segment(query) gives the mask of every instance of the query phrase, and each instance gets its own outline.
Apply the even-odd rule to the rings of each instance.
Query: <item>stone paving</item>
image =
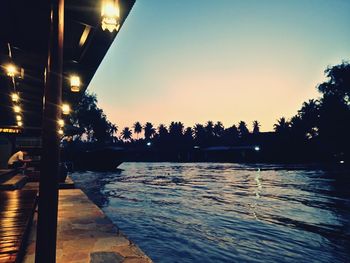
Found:
[[[60,190],[59,197],[57,244],[57,263],[110,263],[114,262],[133,263],[147,263],[152,262],[139,248],[117,229],[99,208],[89,200],[87,196],[79,189],[71,189],[67,190]],[[24,263],[30,263],[34,262],[35,254],[35,244],[36,220],[34,220],[28,246],[24,260]]]

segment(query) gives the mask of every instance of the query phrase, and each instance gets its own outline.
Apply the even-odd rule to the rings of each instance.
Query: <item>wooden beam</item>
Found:
[[[39,189],[38,218],[36,253],[35,263],[56,262],[56,245],[57,223],[59,168],[59,144],[58,125],[57,121],[61,115],[62,83],[63,49],[64,21],[64,0],[51,0],[50,23],[49,42],[44,95],[42,140],[43,146],[41,164],[40,184]]]

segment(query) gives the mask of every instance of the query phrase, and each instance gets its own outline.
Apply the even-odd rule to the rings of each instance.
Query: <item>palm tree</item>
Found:
[[[201,124],[195,124],[194,129],[193,127],[195,141],[199,144],[203,144],[205,142],[206,132],[206,131],[203,125]]]
[[[187,138],[193,139],[193,136],[194,132],[192,128],[190,127],[188,127],[185,129],[184,136]]]
[[[117,140],[117,138],[116,134],[118,130],[118,127],[114,124],[112,124],[110,129],[110,133],[112,137],[112,141],[114,144]]]
[[[282,118],[278,119],[276,124],[274,124],[274,128],[275,132],[281,134],[285,133],[289,130],[290,126],[290,124],[284,117],[280,117]]]
[[[147,122],[144,127],[144,131],[145,139],[148,140],[152,138],[156,132],[155,128],[154,128],[152,123],[148,122]]]
[[[139,139],[139,135],[142,131],[142,126],[140,122],[138,121],[134,123],[133,128],[134,129],[134,133],[136,133],[137,137],[137,139]]]
[[[256,120],[254,121],[253,122],[253,134],[257,134],[260,133],[260,123]]]
[[[173,138],[176,137],[181,137],[183,134],[184,126],[182,122],[171,122],[170,126],[169,127],[169,133]]]
[[[213,128],[213,132],[215,137],[219,138],[223,135],[224,131],[225,130],[223,125],[222,122],[218,121],[214,126]]]
[[[205,127],[205,130],[208,138],[211,138],[214,134],[213,128],[214,126],[213,121],[208,121]]]
[[[249,129],[248,131],[247,125],[244,121],[240,121],[238,127],[239,135],[241,138],[249,134]]]
[[[163,138],[168,135],[168,131],[167,127],[163,124],[160,124],[158,127],[158,136],[162,138]]]
[[[122,139],[125,141],[130,141],[132,136],[132,132],[129,127],[126,127],[122,130],[121,135]]]

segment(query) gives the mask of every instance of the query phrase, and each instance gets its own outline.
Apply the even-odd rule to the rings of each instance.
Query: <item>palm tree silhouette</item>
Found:
[[[130,141],[132,137],[132,132],[129,127],[125,127],[122,131],[121,134],[121,138],[125,141]]]
[[[142,131],[142,126],[140,122],[138,121],[134,123],[133,128],[134,129],[134,133],[136,133],[137,137],[137,139],[139,139],[139,135]]]
[[[187,139],[191,139],[192,141],[194,132],[193,129],[191,127],[187,127],[185,130],[184,135]]]
[[[201,145],[205,143],[206,137],[206,131],[203,125],[201,124],[195,124],[194,129],[193,127],[195,141],[199,144]]]
[[[118,127],[114,124],[112,124],[110,130],[110,135],[111,133],[113,143],[115,143],[117,140],[117,138],[116,134],[118,130]]]
[[[183,134],[184,126],[182,122],[171,122],[170,126],[169,127],[169,133],[173,138],[177,137],[181,137]]]
[[[145,139],[148,140],[152,138],[156,132],[155,128],[154,128],[152,123],[148,122],[147,122],[144,127],[144,131]]]
[[[218,121],[214,126],[213,128],[213,132],[215,137],[220,138],[223,134],[225,129],[222,123],[223,122]]]
[[[282,118],[278,119],[276,124],[274,124],[274,129],[276,133],[282,134],[286,133],[289,129],[290,128],[290,124],[284,117],[280,117]]]
[[[260,133],[260,123],[256,120],[254,121],[253,122],[253,134],[257,134]]]
[[[214,125],[213,121],[208,121],[206,124],[205,128],[206,132],[208,138],[211,138],[214,134],[214,133],[213,129]]]
[[[244,121],[240,121],[238,127],[239,135],[241,138],[249,134],[249,129],[248,131],[247,125]]]
[[[164,124],[160,124],[157,129],[158,131],[158,137],[162,139],[166,137],[167,137],[168,133],[168,129],[167,128]]]

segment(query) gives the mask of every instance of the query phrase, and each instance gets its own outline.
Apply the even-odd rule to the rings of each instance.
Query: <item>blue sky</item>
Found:
[[[228,127],[244,119],[250,127],[253,120],[259,120],[264,131],[272,130],[277,118],[284,116],[288,118],[295,114],[305,100],[317,97],[316,85],[324,80],[323,71],[327,66],[339,63],[343,60],[349,59],[350,49],[350,1],[344,0],[218,0],[214,1],[200,0],[137,0],[135,5],[88,88],[97,94],[99,103],[111,121],[117,124],[120,130],[126,126],[131,127],[135,121],[145,122],[150,121],[156,126],[161,123],[168,124],[172,121],[182,121],[188,126],[209,121],[221,121]]]

